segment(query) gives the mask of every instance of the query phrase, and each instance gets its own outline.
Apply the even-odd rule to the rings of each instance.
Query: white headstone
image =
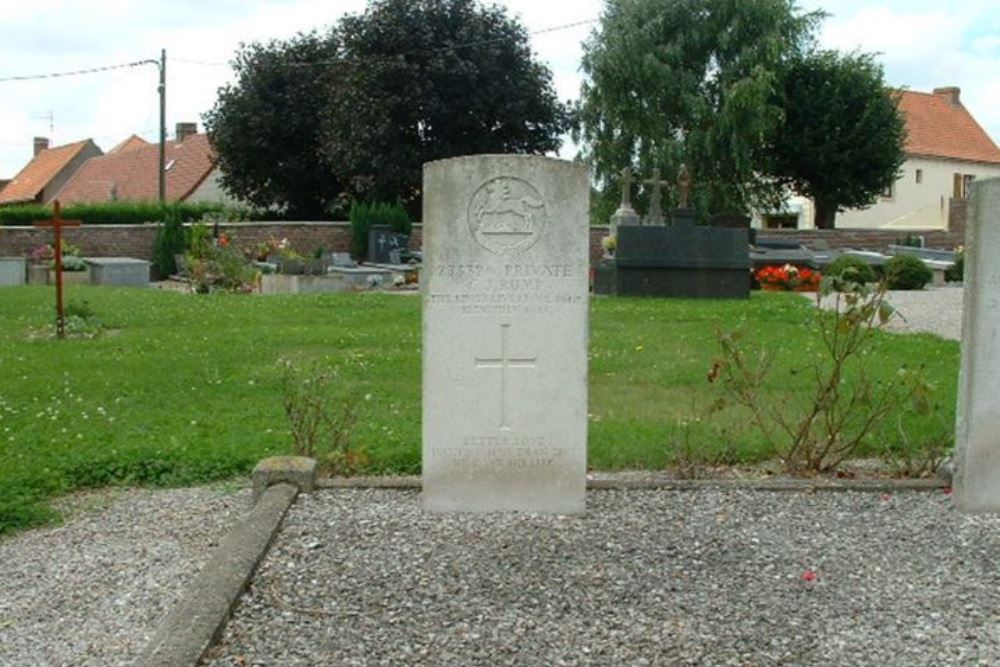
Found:
[[[438,161],[424,166],[423,249],[423,506],[430,511],[527,511],[566,513],[583,511],[586,481],[589,228],[589,173],[584,165],[542,157],[482,155]]]
[[[1000,178],[973,183],[966,233],[965,282],[961,367],[958,402],[956,440],[955,497],[958,508],[964,511],[1000,511],[1000,372]]]

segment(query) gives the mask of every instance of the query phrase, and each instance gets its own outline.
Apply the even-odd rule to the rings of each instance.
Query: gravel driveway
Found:
[[[886,330],[907,333],[923,332],[935,334],[948,339],[961,340],[964,287],[951,285],[916,291],[889,291],[887,301],[897,310],[897,315],[887,323]],[[824,307],[832,307],[832,297],[824,300]],[[812,294],[807,297],[814,298]]]
[[[343,489],[300,498],[207,666],[386,665],[549,665],[932,666],[1000,665],[1000,517],[957,515],[948,494],[906,491],[892,496],[858,492],[808,494],[729,491],[591,491],[586,515],[575,517],[529,515],[426,515],[420,510],[417,492]],[[819,575],[814,586],[802,581],[807,569]]]

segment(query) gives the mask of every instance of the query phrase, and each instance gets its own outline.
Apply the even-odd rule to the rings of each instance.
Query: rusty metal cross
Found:
[[[57,318],[56,322],[57,336],[61,339],[65,337],[65,319],[63,301],[62,256],[62,229],[68,227],[80,227],[81,221],[77,220],[66,220],[62,218],[60,201],[55,200],[53,210],[53,219],[33,222],[35,227],[44,228],[52,228],[54,233],[54,258],[56,289],[56,304]]]

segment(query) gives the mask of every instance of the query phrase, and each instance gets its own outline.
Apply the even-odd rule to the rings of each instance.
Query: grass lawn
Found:
[[[109,330],[95,339],[58,341],[29,335],[52,322],[52,288],[31,287],[0,289],[0,533],[52,519],[46,499],[71,489],[120,483],[189,484],[244,474],[263,456],[290,451],[291,441],[282,408],[278,359],[327,360],[338,369],[338,394],[359,397],[359,419],[352,438],[369,455],[369,472],[417,473],[420,465],[420,302],[417,297],[379,294],[294,296],[186,295],[168,291],[68,287],[68,302],[86,301]],[[755,294],[749,302],[677,301],[603,298],[592,300],[589,459],[592,469],[661,468],[679,452],[718,455],[731,462],[754,462],[774,456],[735,408],[708,418],[706,409],[718,395],[718,386],[708,383],[705,375],[718,354],[715,331],[743,326],[751,339],[764,342],[780,356],[770,388],[778,405],[794,402],[808,384],[809,374],[799,371],[820,353],[809,302],[793,294]],[[927,335],[880,334],[863,364],[875,375],[889,377],[903,364],[924,363],[941,408],[933,417],[904,416],[910,438],[953,424],[959,344]],[[872,444],[899,439],[897,419],[883,427]]]

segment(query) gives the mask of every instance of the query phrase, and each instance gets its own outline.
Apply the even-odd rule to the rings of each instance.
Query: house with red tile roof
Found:
[[[835,223],[836,228],[887,228],[905,230],[947,229],[951,199],[967,198],[969,184],[976,179],[1000,176],[1000,149],[961,102],[961,90],[956,87],[937,88],[931,93],[904,91],[899,92],[899,107],[905,119],[907,134],[904,150],[906,158],[897,181],[870,208],[845,210],[837,215]],[[792,215],[764,216],[764,225],[781,219],[786,224],[797,222],[799,228],[812,228],[814,219],[811,200],[795,196],[791,202]]]
[[[60,189],[57,196],[63,204],[117,201],[153,201],[159,198],[159,144],[147,142],[133,135],[122,142],[106,154],[88,160]],[[213,201],[232,202],[218,187],[218,169],[207,135],[197,133],[194,123],[178,123],[176,139],[165,143],[165,184],[167,201]]]
[[[36,137],[34,141],[34,156],[24,168],[0,190],[0,205],[35,203],[48,204],[55,198],[55,194],[61,189],[79,168],[91,158],[102,155],[102,150],[90,139],[52,148],[48,148],[48,138]]]

